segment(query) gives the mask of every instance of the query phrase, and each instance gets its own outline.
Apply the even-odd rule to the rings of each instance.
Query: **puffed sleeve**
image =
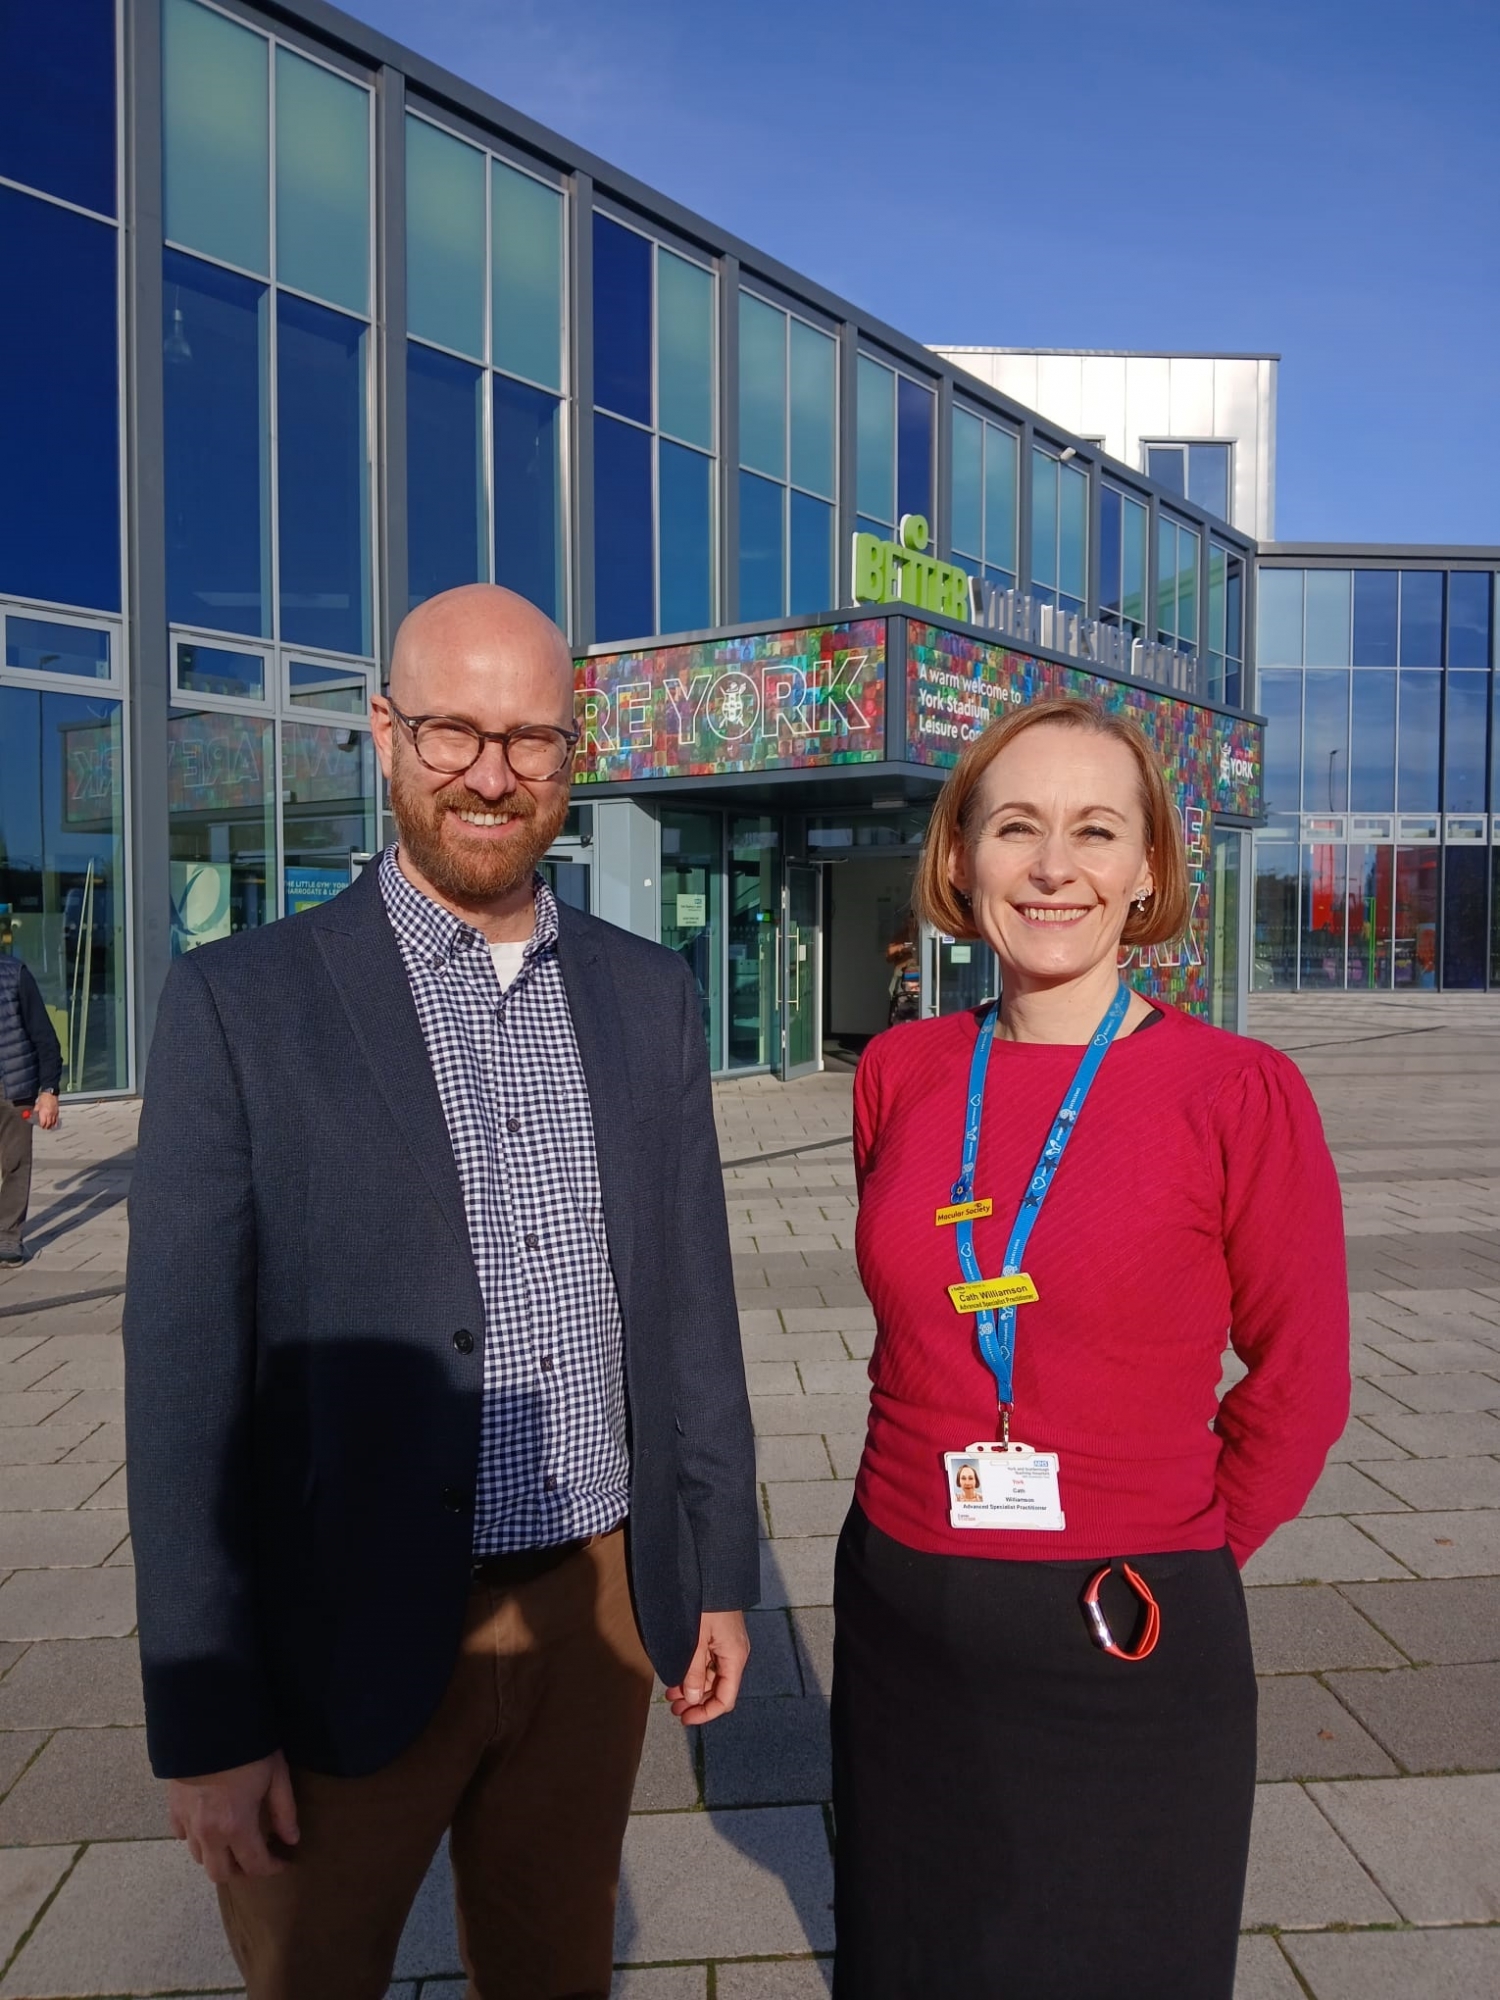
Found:
[[[1292,1061],[1268,1049],[1220,1087],[1213,1114],[1222,1159],[1224,1240],[1232,1293],[1231,1342],[1249,1372],[1222,1400],[1216,1426],[1222,1444],[1216,1486],[1226,1508],[1228,1545],[1241,1565],[1278,1527],[1298,1513],[1347,1420],[1350,1392],[1349,1310],[1342,1205],[1337,1177],[1312,1095]]]
[[[880,1114],[880,1045],[882,1038],[877,1036],[866,1047],[860,1058],[855,1075],[853,1109],[853,1145],[857,1192],[862,1194],[867,1173],[873,1161]]]

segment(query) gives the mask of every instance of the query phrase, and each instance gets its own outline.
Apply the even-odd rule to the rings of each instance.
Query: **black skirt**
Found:
[[[855,1507],[840,1536],[835,1581],[836,1630],[832,1709],[837,1941],[836,2000],[1231,2000],[1255,1784],[1256,1691],[1243,1592],[1229,1551],[1128,1555],[1161,1605],[1161,1639],[1147,1660],[1128,1664],[1093,1645],[1080,1600],[1097,1563],[1010,1561],[919,1553],[885,1536]],[[1101,1598],[1122,1645],[1134,1634],[1136,1598],[1112,1578]]]

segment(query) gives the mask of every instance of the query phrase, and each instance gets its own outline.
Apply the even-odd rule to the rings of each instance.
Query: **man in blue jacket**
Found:
[[[133,1191],[125,1329],[130,1497],[149,1746],[178,1833],[218,1886],[224,1923],[253,2000],[382,2000],[406,1913],[445,1830],[449,1832],[470,1990],[486,2000],[605,2000],[620,1850],[656,1667],[682,1722],[704,1723],[733,1707],[748,1650],[743,1611],[758,1587],[753,1455],[698,993],[674,954],[557,904],[535,869],[565,819],[574,743],[572,664],[560,632],[518,596],[475,585],[429,600],[404,623],[372,721],[400,840],[343,895],[297,918],[200,949],[173,965],[152,1050]]]
[[[22,960],[0,955],[0,1266],[20,1265],[24,1260],[22,1236],[30,1198],[33,1123],[49,1130],[59,1123],[60,1045],[34,977]]]

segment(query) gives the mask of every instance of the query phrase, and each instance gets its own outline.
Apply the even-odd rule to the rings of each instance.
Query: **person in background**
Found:
[[[1120,951],[1179,937],[1189,916],[1189,875],[1178,817],[1139,725],[1080,702],[1049,700],[1007,716],[966,749],[936,804],[918,877],[919,913],[937,931],[986,942],[1000,958],[1002,1001],[874,1039],[856,1075],[857,1257],[876,1320],[868,1436],[836,1562],[832,1706],[837,2000],[924,2000],[953,1991],[1079,2000],[1231,2000],[1256,1771],[1256,1689],[1239,1566],[1305,1501],[1349,1410],[1349,1321],[1340,1190],[1309,1089],[1287,1057],[1136,994],[1121,981]],[[1247,1365],[1243,1380],[1216,1400],[1226,1339]],[[982,1468],[983,1507],[955,1489],[965,1459]],[[974,1837],[959,1855],[947,1835],[959,1810]]]
[[[893,968],[888,988],[888,1025],[920,1018],[920,970],[916,944],[909,937],[893,941],[886,949],[886,958]]]
[[[24,1261],[23,1232],[29,1205],[34,1124],[48,1131],[58,1126],[60,1114],[61,1048],[35,978],[21,959],[0,955],[0,1266],[17,1266]]]

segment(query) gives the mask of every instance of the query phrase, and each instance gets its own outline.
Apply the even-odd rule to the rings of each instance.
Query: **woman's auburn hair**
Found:
[[[995,720],[965,748],[939,795],[927,829],[912,902],[917,915],[937,931],[965,941],[979,938],[971,908],[950,880],[950,864],[956,848],[972,838],[974,812],[981,778],[999,753],[1021,733],[1043,726],[1087,731],[1122,743],[1135,762],[1154,888],[1144,907],[1131,906],[1121,938],[1122,948],[1147,947],[1175,940],[1186,928],[1191,908],[1189,868],[1180,819],[1148,738],[1134,718],[1110,712],[1092,701],[1053,697],[1019,708]]]

